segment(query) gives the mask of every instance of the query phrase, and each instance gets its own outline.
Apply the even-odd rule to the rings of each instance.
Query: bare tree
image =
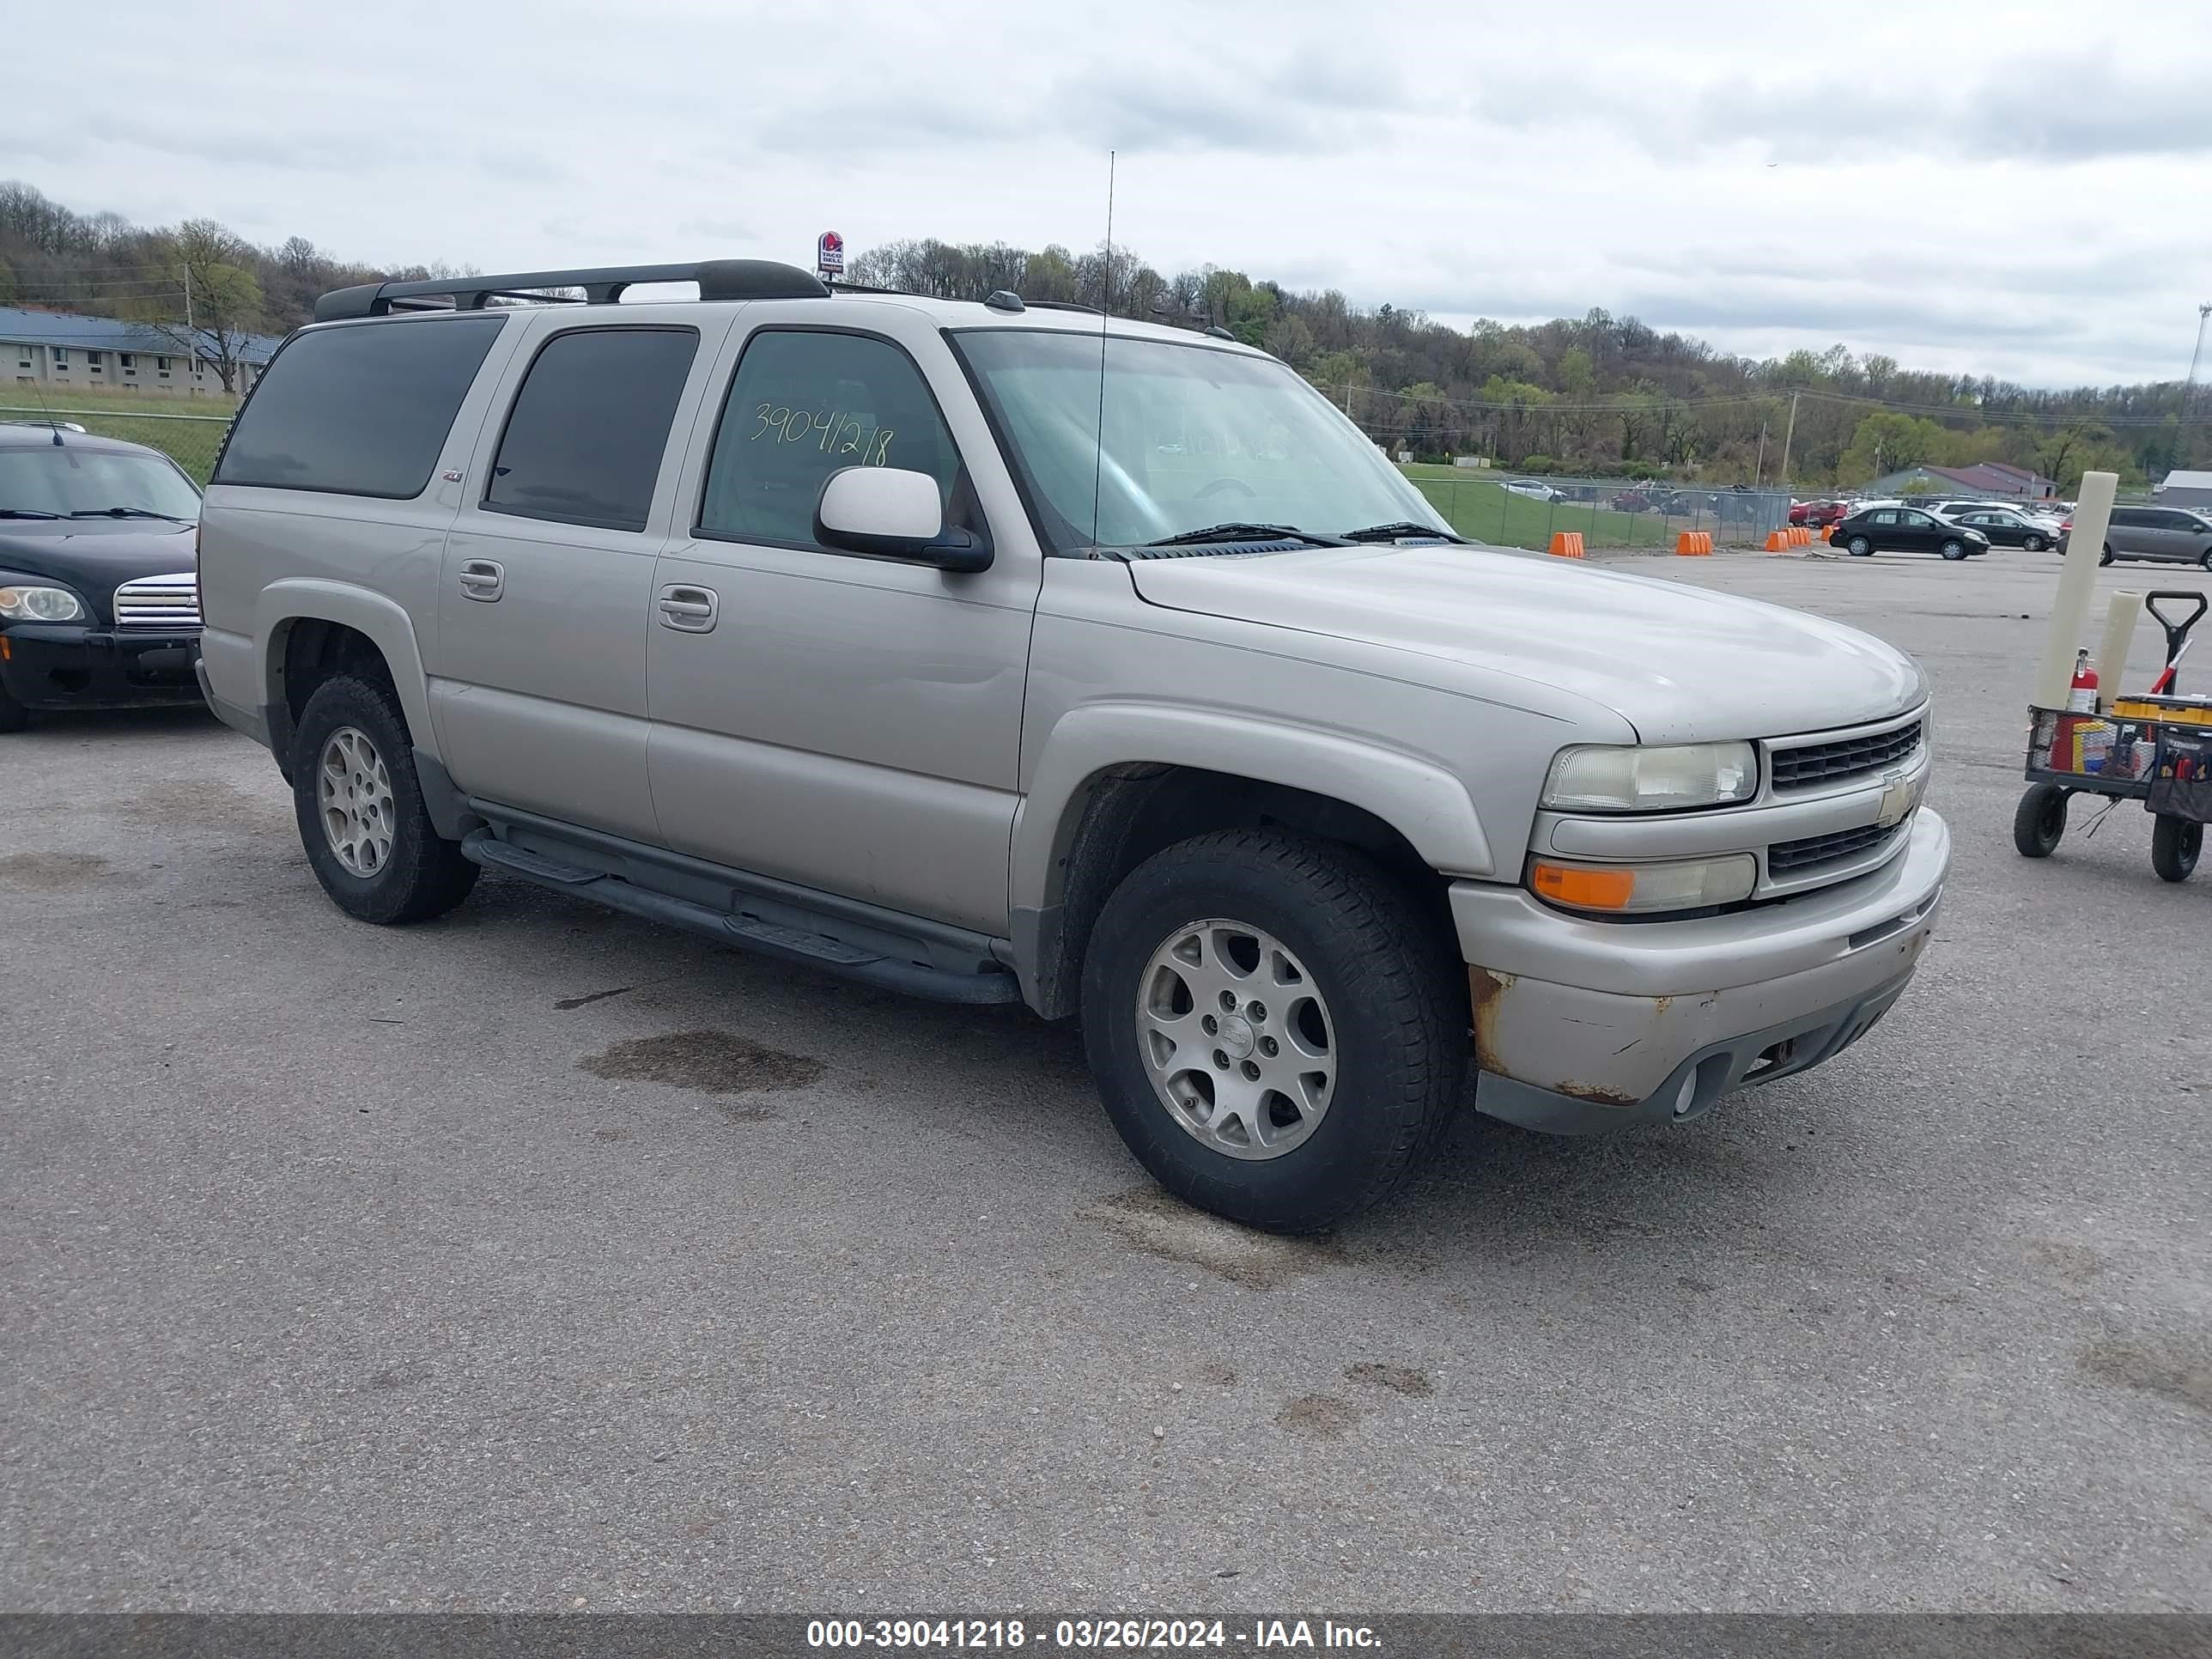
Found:
[[[216,221],[186,221],[162,240],[158,265],[177,274],[177,291],[138,304],[137,319],[153,333],[177,345],[198,364],[204,362],[212,368],[226,393],[239,391],[242,368],[254,337],[266,324],[264,295],[252,268],[258,252]]]

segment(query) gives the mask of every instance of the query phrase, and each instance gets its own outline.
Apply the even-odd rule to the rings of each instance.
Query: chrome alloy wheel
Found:
[[[1152,954],[1139,981],[1136,1012],[1139,1045],[1157,1096],[1182,1129],[1217,1152],[1244,1160],[1279,1158],[1304,1143],[1319,1126],[1330,1104],[1337,1061],[1333,1021],[1318,988],[1295,955],[1269,933],[1239,921],[1216,919],[1195,921],[1173,931]]]
[[[317,796],[323,832],[331,850],[348,873],[362,878],[374,878],[390,857],[395,830],[394,800],[387,768],[372,740],[357,727],[346,726],[334,731],[323,747],[318,764]]]

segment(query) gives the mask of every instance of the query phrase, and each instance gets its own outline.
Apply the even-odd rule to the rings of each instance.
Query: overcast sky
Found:
[[[1758,356],[1838,342],[1918,367],[1986,373],[2039,385],[2181,378],[2212,283],[2212,5],[2185,3],[1830,5],[1820,0],[1358,6],[1323,0],[1090,5],[948,0],[772,6],[738,0],[531,0],[527,6],[276,4],[248,0],[104,0],[16,9],[0,166],[70,206],[155,223],[209,214],[261,242],[301,234],[343,257],[508,270],[743,254],[810,262],[816,233],[835,227],[854,249],[903,235],[1094,246],[1103,234],[1107,150],[1120,152],[1115,236],[1165,272],[1206,261],[1445,319],[1536,320],[1601,307]]]

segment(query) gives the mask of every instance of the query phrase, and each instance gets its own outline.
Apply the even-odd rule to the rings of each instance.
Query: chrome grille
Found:
[[[198,629],[201,624],[196,574],[187,572],[137,579],[121,585],[113,593],[114,620],[118,627],[180,629]]]
[[[1905,726],[1886,732],[1771,750],[1769,760],[1772,786],[1777,790],[1831,782],[1888,767],[1911,756],[1921,745],[1923,723],[1917,720]]]
[[[1800,873],[1817,866],[1862,854],[1887,842],[1905,827],[1901,823],[1886,826],[1875,824],[1770,845],[1767,854],[1768,869],[1771,876]]]

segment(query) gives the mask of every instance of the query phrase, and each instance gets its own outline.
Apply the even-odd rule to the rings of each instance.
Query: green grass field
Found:
[[[205,484],[228,422],[241,400],[229,394],[204,393],[188,397],[100,389],[44,387],[45,404],[28,388],[19,386],[12,392],[0,385],[0,421],[43,422],[49,409],[55,419],[83,426],[88,432],[151,447],[172,457],[198,483]]]
[[[1711,520],[1668,517],[1656,513],[1627,514],[1583,501],[1548,503],[1513,493],[1477,471],[1445,465],[1412,464],[1400,467],[1459,533],[1494,545],[1546,550],[1554,532],[1580,532],[1587,549],[1670,547],[1676,532],[1689,527],[1712,528]]]

